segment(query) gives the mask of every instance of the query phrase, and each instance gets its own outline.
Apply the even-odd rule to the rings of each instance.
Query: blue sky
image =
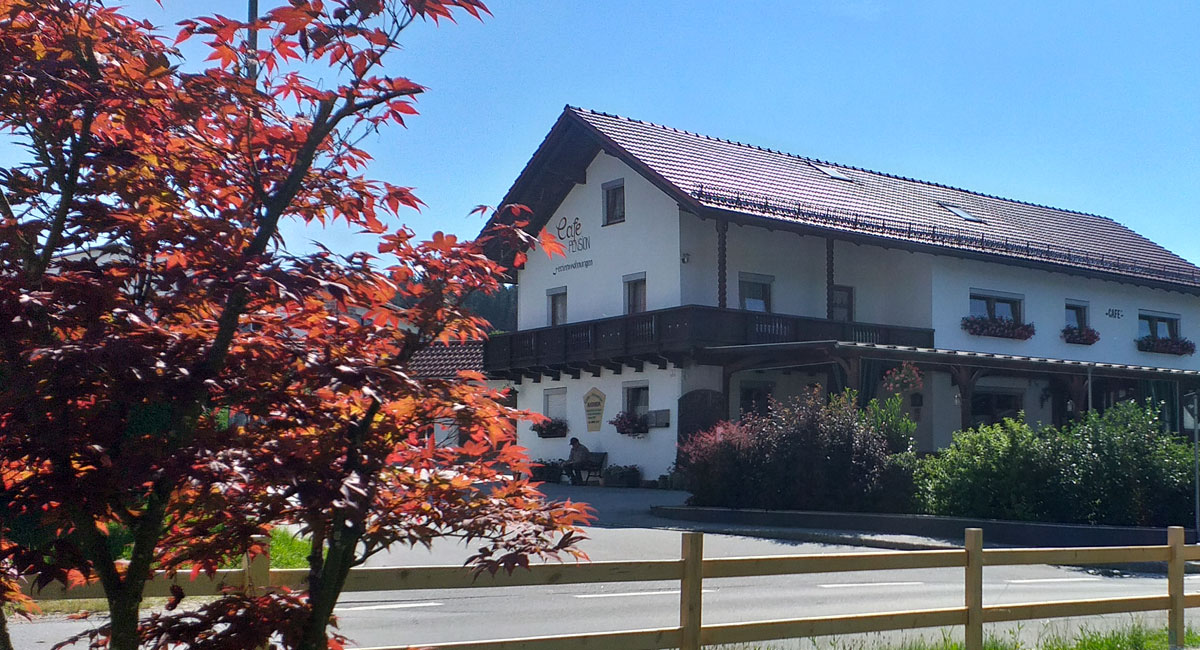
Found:
[[[367,145],[376,157],[371,175],[415,188],[428,207],[403,219],[422,236],[439,229],[471,237],[483,221],[466,215],[476,203],[497,204],[567,103],[785,151],[1027,201],[1101,214],[1118,220],[1194,262],[1200,262],[1200,237],[1194,236],[1200,204],[1200,4],[1192,2],[938,2],[854,0],[732,2],[533,0],[488,0],[494,16],[484,22],[414,26],[391,70],[429,87],[407,129],[389,129]],[[337,228],[288,233],[295,249],[305,239],[320,239],[340,250],[374,246]],[[165,0],[165,13],[148,0],[129,0],[128,11],[168,23],[203,4]],[[215,0],[211,10],[243,16],[245,0]]]

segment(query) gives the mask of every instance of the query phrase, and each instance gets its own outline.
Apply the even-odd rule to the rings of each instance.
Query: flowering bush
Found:
[[[531,429],[541,438],[561,438],[566,437],[569,431],[569,425],[566,420],[559,418],[551,418],[532,424]]]
[[[827,403],[818,389],[787,402],[773,402],[767,415],[745,415],[740,423],[723,423],[694,435],[680,446],[680,467],[685,475],[691,505],[746,508],[851,511],[876,511],[884,509],[883,479],[888,470],[887,442],[855,407],[849,394],[835,395]]]
[[[1026,340],[1035,335],[1035,326],[1031,323],[1020,323],[1011,319],[1003,318],[990,318],[983,316],[967,316],[962,319],[962,329],[973,335]]]
[[[1062,336],[1065,342],[1073,344],[1092,345],[1100,340],[1100,336],[1097,330],[1087,326],[1076,327],[1069,325],[1062,330]]]
[[[1139,351],[1181,355],[1190,355],[1195,353],[1196,347],[1193,341],[1183,337],[1163,338],[1158,338],[1150,336],[1145,336],[1135,340]]]
[[[648,418],[644,415],[639,415],[635,413],[627,411],[621,411],[612,419],[608,423],[614,425],[618,433],[635,437],[642,437],[649,431]]]

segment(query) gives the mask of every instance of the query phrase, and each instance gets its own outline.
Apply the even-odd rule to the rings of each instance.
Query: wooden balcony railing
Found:
[[[918,328],[838,321],[816,318],[690,305],[648,312],[495,335],[490,338],[485,349],[485,369],[489,371],[560,366],[581,363],[594,363],[643,355],[666,355],[691,352],[697,348],[712,346],[830,340],[925,347],[933,347],[933,330]]]

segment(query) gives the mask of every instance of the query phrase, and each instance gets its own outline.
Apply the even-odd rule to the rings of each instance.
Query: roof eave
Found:
[[[1124,283],[1200,296],[1200,286],[1078,266],[952,247],[913,241],[845,230],[710,206],[703,206],[695,213],[702,218],[723,218],[740,225],[826,236],[857,243],[880,246],[930,254],[1014,265],[1041,270]]]
[[[681,205],[694,212],[704,207],[696,199],[664,177],[580,116],[574,108],[568,104],[500,203],[501,207],[512,204],[528,205],[533,188],[542,187],[547,177],[552,176],[560,183],[564,174],[550,172],[548,168],[555,153],[572,146],[578,146],[580,142],[571,140],[577,134],[583,134],[597,147],[597,151],[586,156],[585,168],[600,150],[617,158]],[[563,197],[545,203],[540,210],[535,210],[525,230],[533,235],[543,229],[565,196],[565,191]],[[515,253],[526,251],[502,250],[492,247],[486,251],[489,257],[507,267],[511,267]],[[483,230],[485,232],[497,222],[511,223],[511,218],[498,210],[492,214]]]

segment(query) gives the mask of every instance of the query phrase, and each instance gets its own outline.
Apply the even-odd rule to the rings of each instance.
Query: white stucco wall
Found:
[[[739,272],[746,272],[772,276],[772,312],[821,318],[826,316],[826,251],[824,238],[756,227],[730,225],[727,239],[727,301],[730,308],[739,307]],[[883,247],[859,245],[838,241],[835,245],[835,284],[854,287],[855,293],[855,319],[862,322],[929,328],[932,321],[932,256]],[[717,305],[717,238],[715,222],[686,213],[680,213],[680,249],[689,259],[681,268],[681,296],[684,304]]]
[[[718,305],[717,269],[717,242],[716,221],[711,219],[703,220],[696,216],[685,212],[679,212],[679,233],[681,261],[685,256],[688,260],[680,266],[682,304],[690,304],[712,306]]]
[[[526,266],[518,272],[518,329],[548,326],[548,289],[567,286],[567,322],[576,322],[624,314],[624,275],[646,273],[647,309],[652,310],[680,305],[680,267],[678,206],[673,200],[616,158],[600,152],[586,170],[587,183],[575,186],[546,225],[568,249],[567,255],[549,258],[540,250],[530,252]],[[603,226],[603,183],[624,178],[626,210],[626,221]],[[574,235],[577,250],[570,251],[571,231],[577,219],[580,230]]]
[[[933,269],[933,310],[936,346],[943,348],[973,350],[1018,355],[1190,369],[1200,369],[1200,358],[1138,351],[1133,343],[1138,334],[1138,309],[1181,314],[1180,334],[1194,341],[1200,336],[1200,297],[1145,287],[994,263],[937,256]],[[1021,294],[1024,298],[1024,320],[1037,326],[1035,336],[1025,341],[970,335],[961,329],[961,319],[969,313],[969,297],[972,289]],[[1092,346],[1068,344],[1061,339],[1061,331],[1065,324],[1065,304],[1068,299],[1088,302],[1090,325],[1099,331],[1102,339]],[[1121,311],[1120,319],[1105,315],[1110,309]]]
[[[860,245],[839,241],[834,246],[834,284],[854,287],[855,296],[855,320],[859,322],[929,328],[932,323],[932,273],[934,258],[930,255],[874,246]],[[822,296],[822,311],[819,316],[824,316],[824,296]]]
[[[570,430],[566,438],[540,439],[525,422],[518,425],[518,443],[527,448],[530,459],[562,459],[569,455],[569,438],[576,437],[593,452],[608,452],[608,464],[637,465],[642,469],[643,479],[654,479],[666,472],[675,461],[677,444],[678,402],[682,371],[673,366],[664,371],[649,365],[641,374],[627,368],[618,376],[606,369],[599,378],[584,372],[578,380],[564,376],[561,381],[523,382],[518,388],[518,408],[542,413],[544,390],[566,387],[567,418]],[[644,437],[637,438],[617,433],[614,426],[608,423],[623,407],[623,388],[628,382],[648,382],[650,410],[670,409],[670,426],[666,428],[651,428]],[[593,386],[606,394],[606,401],[600,432],[588,432],[583,397]]]
[[[740,304],[739,285],[739,274],[743,272],[773,276],[771,295],[773,312],[814,317],[825,317],[825,239],[815,237],[803,237],[794,233],[768,230],[764,228],[730,225],[727,242],[728,308],[738,308]],[[715,265],[709,277],[716,278]]]

